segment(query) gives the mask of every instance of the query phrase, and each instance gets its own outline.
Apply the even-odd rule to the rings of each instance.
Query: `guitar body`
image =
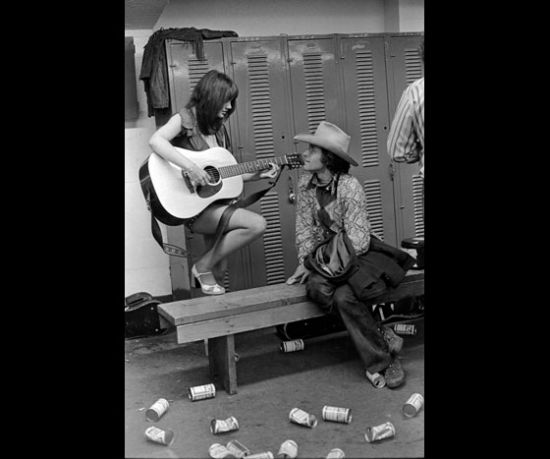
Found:
[[[145,197],[149,202],[153,214],[162,222],[168,225],[179,225],[186,219],[196,216],[213,203],[219,200],[236,198],[243,192],[243,178],[239,175],[221,179],[217,168],[239,164],[227,149],[219,147],[211,148],[207,150],[196,152],[174,147],[183,155],[208,172],[211,178],[211,184],[197,188],[197,192],[193,191],[188,181],[182,174],[181,168],[167,161],[153,152],[140,168],[139,173],[141,186]]]

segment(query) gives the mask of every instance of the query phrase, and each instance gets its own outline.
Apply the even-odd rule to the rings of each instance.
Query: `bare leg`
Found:
[[[223,285],[223,283],[226,271],[227,271],[228,263],[226,258],[222,259],[222,260],[212,267],[212,272],[218,284]],[[212,247],[214,243],[215,239],[215,234],[203,234],[206,249],[205,253],[209,251]]]
[[[262,216],[242,208],[238,208],[231,217],[226,229],[225,233],[217,247],[213,251],[211,245],[195,264],[196,268],[200,273],[211,271],[219,263],[232,253],[241,248],[246,246],[259,237],[264,233],[266,226],[266,221]],[[213,243],[213,238],[209,238],[208,235],[213,235],[223,212],[227,206],[223,205],[215,206],[210,207],[197,219],[193,225],[193,231],[200,234],[206,235]]]

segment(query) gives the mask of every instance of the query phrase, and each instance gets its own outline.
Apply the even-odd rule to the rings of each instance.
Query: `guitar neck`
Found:
[[[260,170],[270,169],[270,163],[274,163],[280,166],[288,163],[286,155],[284,156],[264,159],[242,163],[222,167],[218,168],[221,178],[223,179],[248,173],[253,173]]]

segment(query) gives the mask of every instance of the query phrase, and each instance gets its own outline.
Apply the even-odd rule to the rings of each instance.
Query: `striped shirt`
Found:
[[[420,78],[409,85],[403,93],[396,111],[387,140],[387,146],[388,152],[393,161],[411,163],[420,162],[420,175],[424,177],[424,78]]]

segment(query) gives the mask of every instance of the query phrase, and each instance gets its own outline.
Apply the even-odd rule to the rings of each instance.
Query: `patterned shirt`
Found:
[[[387,145],[388,153],[394,161],[411,163],[420,161],[420,175],[424,177],[424,78],[420,78],[409,85],[403,93],[397,108],[387,140]]]
[[[336,199],[326,204],[325,209],[333,223],[331,230],[338,231],[341,227],[345,230],[358,256],[368,251],[370,240],[370,225],[367,213],[365,193],[358,179],[348,174],[341,174],[336,188],[333,180],[328,186],[331,193],[336,192]],[[311,252],[315,246],[325,238],[325,233],[318,216],[320,205],[317,199],[317,191],[318,183],[316,174],[302,174],[298,183],[296,218],[296,244],[298,255],[298,263],[303,263],[304,258]]]

